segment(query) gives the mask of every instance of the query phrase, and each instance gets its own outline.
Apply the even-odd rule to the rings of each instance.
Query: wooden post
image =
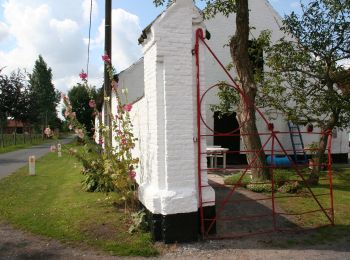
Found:
[[[111,83],[110,76],[108,70],[108,64],[105,63],[104,68],[104,97],[109,97],[109,101],[108,102],[105,98],[104,103],[104,124],[109,127],[109,140],[105,140],[110,146],[112,143],[112,128],[111,119],[109,114],[112,112],[110,111],[111,105]],[[105,55],[109,56],[110,60],[112,60],[112,53],[111,49],[112,43],[112,36],[111,32],[112,24],[112,0],[106,0],[105,3]]]

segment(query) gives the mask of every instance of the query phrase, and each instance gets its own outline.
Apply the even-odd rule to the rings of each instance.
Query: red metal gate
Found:
[[[260,109],[254,106],[256,113],[264,123],[266,131],[258,133],[239,133],[239,129],[225,133],[218,132],[206,122],[205,116],[203,116],[205,97],[209,91],[219,86],[201,86],[201,51],[207,51],[227,75],[229,86],[236,90],[247,103],[247,98],[243,92],[206,42],[204,38],[202,29],[198,29],[196,33],[196,40],[195,49],[197,72],[197,94],[198,176],[199,201],[201,232],[203,238],[219,239],[239,237],[256,234],[269,233],[277,231],[286,231],[303,230],[328,225],[334,225],[333,192],[332,187],[331,132],[291,131],[276,131],[273,124],[269,122]],[[327,162],[319,165],[326,168],[320,180],[324,184],[330,185],[326,193],[318,192],[310,187],[307,178],[308,167],[316,167],[305,162],[297,165],[290,155],[295,149],[285,149],[280,140],[285,136],[301,134],[308,137],[319,137],[323,135],[328,135],[327,156]],[[236,136],[257,135],[262,139],[262,150],[253,150],[241,149],[237,151],[228,150],[208,151],[206,146],[207,138],[226,136]],[[219,168],[215,163],[208,166],[207,157],[211,160],[217,161],[218,156],[226,158],[230,154],[237,155],[241,154],[250,155],[254,158],[236,174],[236,181],[228,185],[223,183],[220,178],[228,173],[233,174],[238,171],[235,166],[226,166],[223,161],[223,168]],[[247,179],[258,156],[262,151],[269,156],[271,162],[262,167],[270,171],[270,180],[258,182]],[[295,173],[287,175],[282,173],[284,189],[297,189],[300,183],[303,187],[302,191],[297,193],[284,193],[279,186],[281,179],[281,169],[285,166],[277,167],[277,158],[283,158]],[[210,185],[215,189],[216,201],[204,201],[203,190]],[[265,186],[272,191],[268,193],[254,193],[243,188],[248,182],[251,189],[258,189]],[[206,205],[216,204],[216,215],[208,217],[205,213]],[[305,205],[307,202],[308,210],[301,211],[294,205]],[[209,185],[203,183],[203,174],[209,174]],[[285,207],[291,200],[295,200],[292,208]],[[310,148],[299,152],[307,150],[311,153],[318,150]],[[304,216],[309,216],[305,222]],[[253,104],[245,104],[249,106]]]

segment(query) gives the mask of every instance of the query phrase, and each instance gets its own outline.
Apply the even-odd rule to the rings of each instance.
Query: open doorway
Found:
[[[214,112],[214,130],[216,134],[231,134],[226,136],[214,136],[214,145],[220,146],[224,148],[228,148],[231,153],[227,153],[227,164],[242,164],[242,159],[240,153],[240,138],[239,134],[240,134],[239,126],[238,122],[236,118],[236,113],[222,115],[218,112]]]

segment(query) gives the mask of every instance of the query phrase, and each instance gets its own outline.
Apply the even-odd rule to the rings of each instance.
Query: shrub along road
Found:
[[[28,157],[34,155],[37,159],[48,153],[49,149],[52,144],[56,144],[58,142],[62,144],[67,144],[73,140],[73,136],[67,138],[58,140],[53,140],[52,142],[46,143],[28,148],[2,154],[0,154],[0,179],[4,178],[20,168],[24,166],[28,163]]]

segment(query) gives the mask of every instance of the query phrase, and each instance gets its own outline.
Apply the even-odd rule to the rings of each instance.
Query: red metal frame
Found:
[[[290,134],[290,132],[284,132],[276,131],[260,109],[251,103],[241,88],[235,81],[206,42],[203,33],[203,29],[197,29],[196,34],[195,52],[197,72],[196,70],[197,84],[197,132],[198,140],[197,144],[198,150],[197,170],[198,174],[198,193],[200,217],[201,223],[200,227],[203,238],[211,238],[218,239],[240,237],[247,235],[264,234],[279,231],[288,231],[299,230],[299,228],[295,228],[290,229],[279,226],[276,219],[279,216],[300,216],[320,212],[325,215],[329,223],[325,223],[325,225],[334,225],[334,211],[332,181],[332,168],[331,149],[332,143],[331,132],[322,132],[316,133],[302,132],[302,134],[324,135],[328,135],[327,155],[328,161],[327,165],[328,173],[328,177],[321,180],[329,181],[329,193],[314,194],[300,169],[307,164],[301,166],[296,164],[289,155],[293,150],[284,148],[278,137],[282,135]],[[226,86],[231,87],[237,91],[244,100],[247,106],[253,106],[258,114],[266,125],[267,132],[261,133],[257,133],[234,134],[239,129],[226,133],[219,133],[214,131],[205,121],[201,114],[203,99],[209,91],[218,86],[218,84],[209,87],[201,94],[202,88],[200,78],[201,67],[200,66],[200,43],[209,52],[226,74],[231,83]],[[214,203],[214,201],[203,201],[203,188],[210,186],[202,184],[202,172],[226,170],[230,170],[230,167],[222,168],[202,168],[202,156],[209,153],[202,150],[202,141],[206,140],[206,137],[223,136],[237,136],[254,135],[264,136],[267,138],[260,150],[250,150],[228,151],[227,154],[253,153],[254,157],[245,169],[235,184],[231,186],[219,184],[211,185],[213,186],[229,188],[229,190],[221,201],[216,201],[216,216],[213,218],[205,218],[203,209],[206,205]],[[273,157],[278,154],[287,156],[299,180],[304,184],[309,196],[316,202],[318,209],[305,212],[300,212],[296,213],[292,212],[288,213],[278,211],[276,207],[276,199],[295,198],[302,198],[306,195],[290,195],[276,196],[274,172],[276,167],[274,163],[270,165],[264,166],[271,171],[271,180],[268,182],[254,183],[257,184],[272,184],[271,196],[267,196],[263,198],[251,199],[231,199],[233,195],[241,185],[242,180],[259,156],[257,155],[263,151]],[[244,233],[234,233],[209,235],[211,230],[218,221],[227,221],[260,219],[267,217],[272,217],[272,230],[270,226],[265,230],[254,230],[254,232]],[[243,203],[258,202],[260,201],[271,201],[271,214],[243,215],[228,217],[222,216],[225,206],[231,203]],[[330,206],[326,208],[318,198],[322,196],[330,196]],[[203,127],[207,129],[212,133],[208,134],[202,134]],[[207,224],[210,220],[210,224],[205,227],[205,221]],[[268,144],[271,144],[271,148],[267,149]],[[313,152],[316,149],[308,149]],[[292,179],[288,181],[298,181]],[[300,227],[304,230],[306,228]]]

